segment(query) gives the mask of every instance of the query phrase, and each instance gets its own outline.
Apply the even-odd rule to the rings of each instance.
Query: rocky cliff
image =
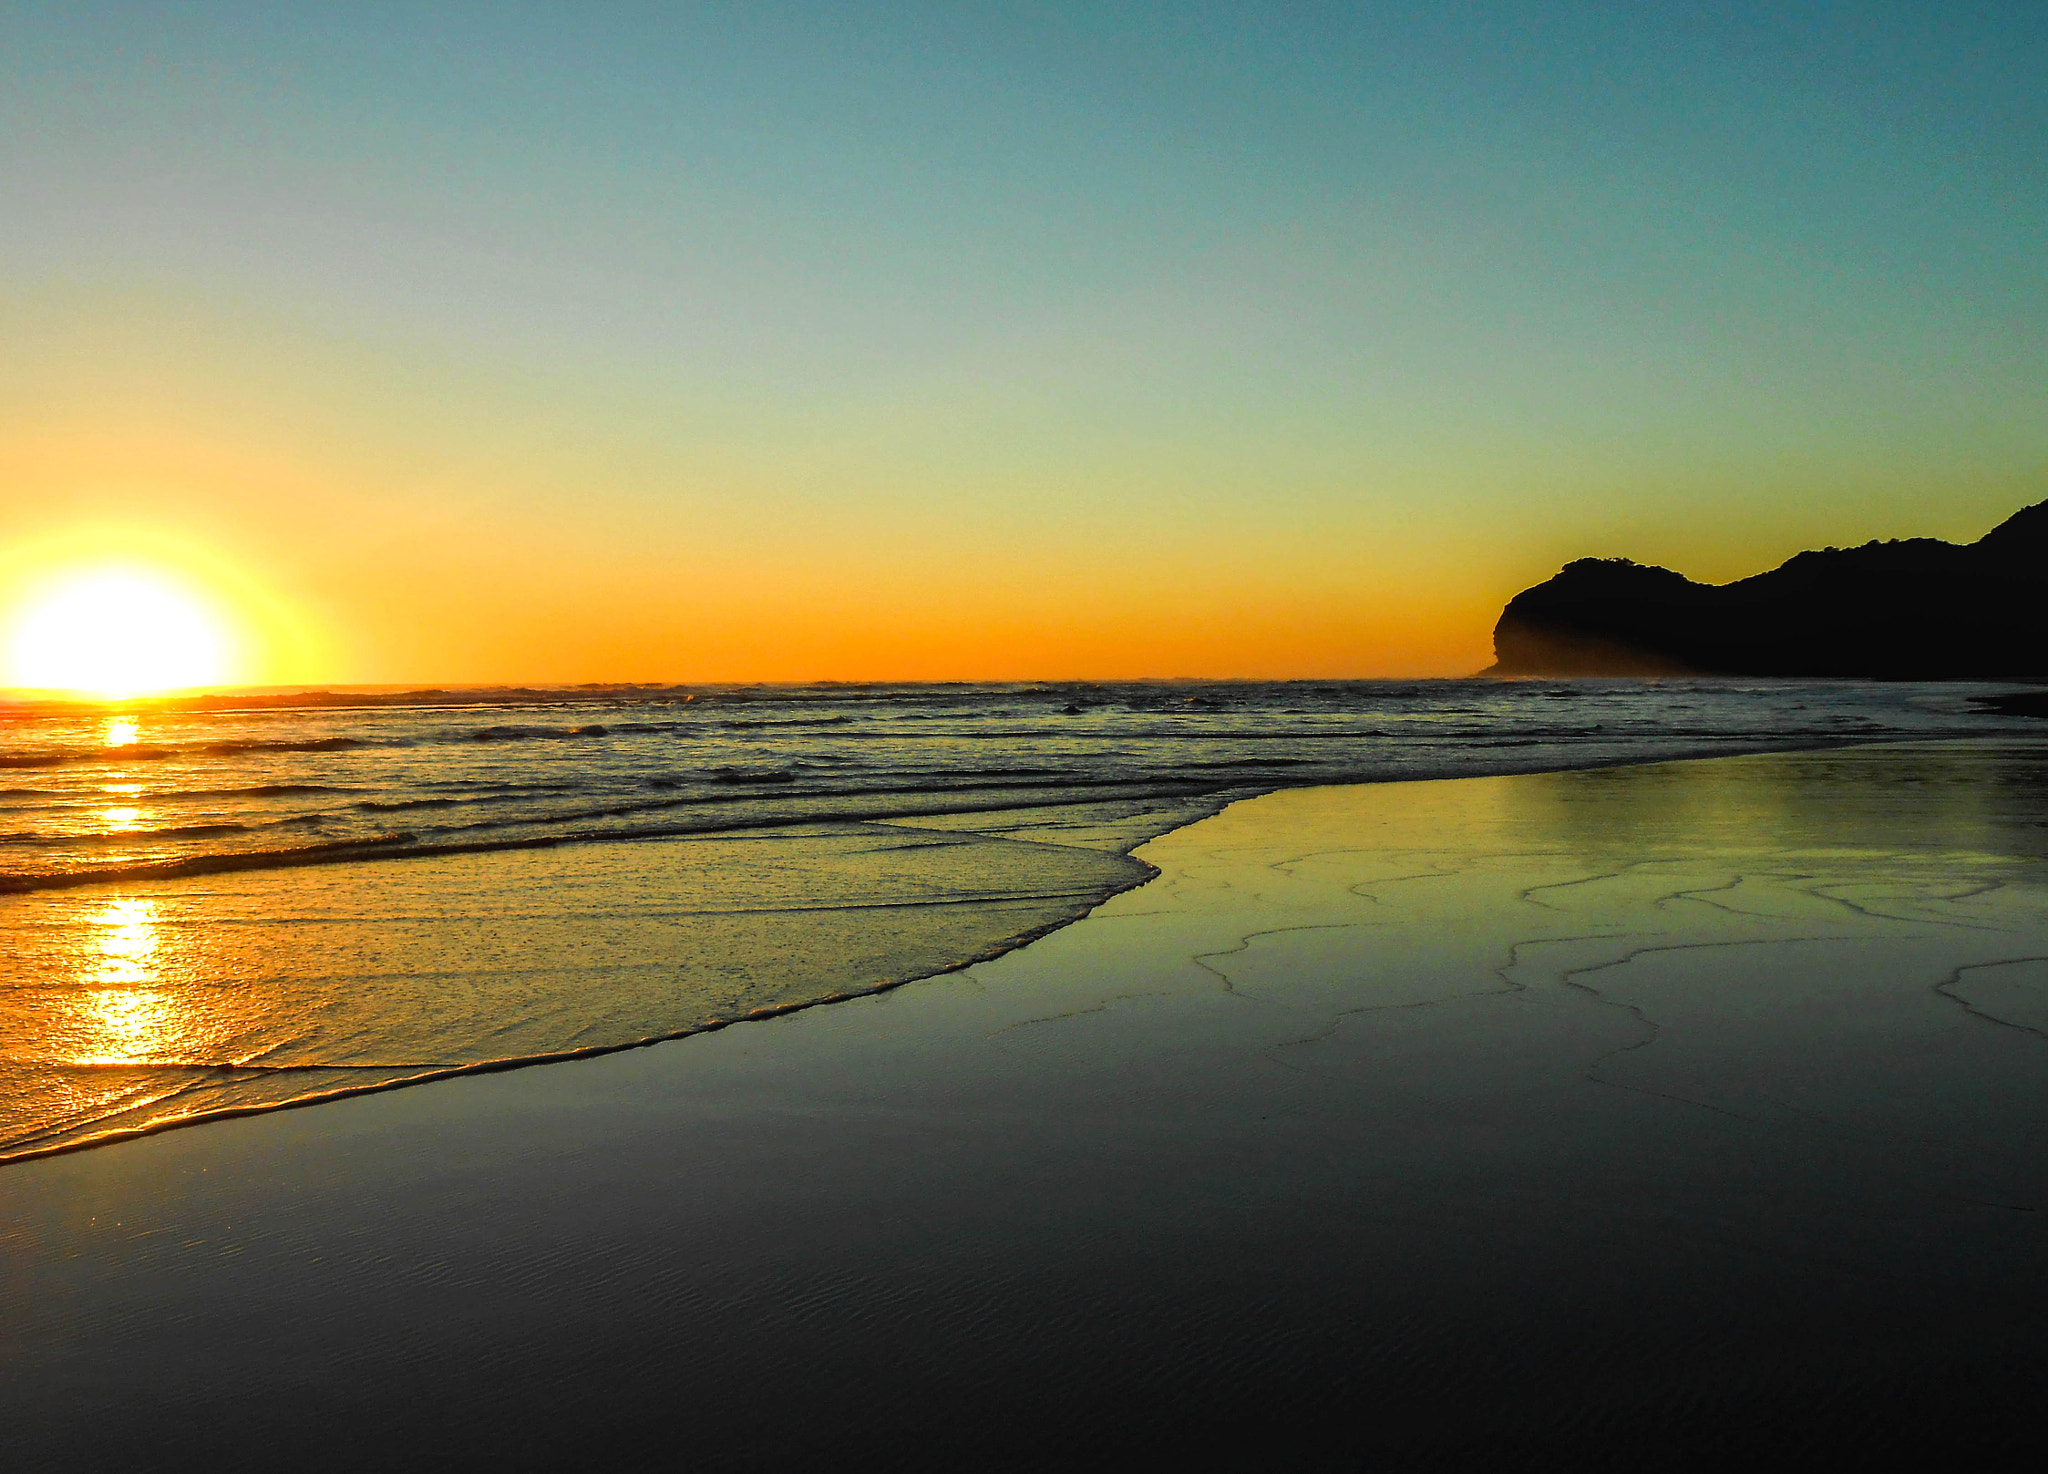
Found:
[[[1495,629],[1496,662],[1488,675],[1712,674],[1932,679],[2048,676],[2048,501],[2024,509],[1971,545],[1916,538],[1798,554],[1774,570],[1722,586],[1698,584],[1670,570],[1619,559],[1581,559],[1509,601]]]

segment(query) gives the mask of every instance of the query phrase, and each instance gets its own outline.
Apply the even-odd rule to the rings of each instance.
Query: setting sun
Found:
[[[229,677],[229,642],[219,622],[202,601],[158,574],[136,570],[110,570],[78,575],[55,586],[23,614],[13,631],[9,679],[14,686],[126,697],[220,682]]]

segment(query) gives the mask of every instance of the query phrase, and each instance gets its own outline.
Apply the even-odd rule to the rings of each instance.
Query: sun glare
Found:
[[[26,612],[15,628],[12,644],[12,684],[21,687],[68,691],[119,698],[222,682],[228,675],[228,644],[223,631],[202,602],[161,577],[146,572],[112,571],[79,576],[59,585]]]

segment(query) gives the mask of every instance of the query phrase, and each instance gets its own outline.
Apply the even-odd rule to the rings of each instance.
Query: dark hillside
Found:
[[[1681,673],[1929,679],[2048,676],[2048,501],[2022,510],[1973,544],[1960,546],[1931,539],[1908,539],[1800,553],[1777,569],[1723,586],[1699,584],[1669,570],[1618,559],[1582,559],[1510,601],[1495,628],[1496,675],[1585,675]]]

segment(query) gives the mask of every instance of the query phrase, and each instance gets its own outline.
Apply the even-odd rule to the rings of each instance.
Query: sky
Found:
[[[2048,7],[2007,3],[931,4],[14,4],[0,8],[0,612],[24,609],[75,570],[114,562],[164,571],[237,629],[234,676],[255,683],[1457,676],[1485,666],[1500,605],[1574,556],[1623,554],[1717,582],[1763,570],[1802,548],[1916,534],[1971,540],[2048,487]]]

